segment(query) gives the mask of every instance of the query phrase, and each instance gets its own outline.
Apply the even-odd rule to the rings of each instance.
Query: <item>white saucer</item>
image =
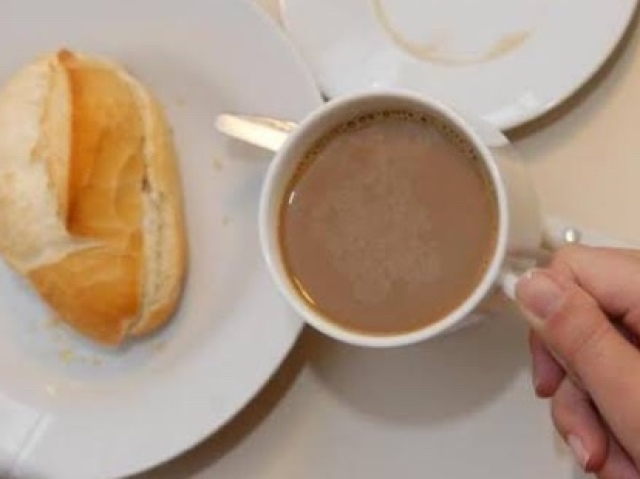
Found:
[[[369,88],[382,87],[405,88],[431,95],[484,118],[502,129],[512,128],[543,114],[571,95],[601,67],[621,38],[635,11],[637,0],[482,0],[282,0],[286,27],[313,70],[321,88],[331,97]]]

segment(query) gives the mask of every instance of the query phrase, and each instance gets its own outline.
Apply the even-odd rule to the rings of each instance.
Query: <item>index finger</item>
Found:
[[[630,326],[640,333],[640,250],[602,248],[598,248],[579,245],[572,245],[561,248],[554,257],[551,263],[550,268],[577,283],[597,301],[600,306],[610,317],[627,317],[631,315],[637,316],[637,320],[632,319]]]

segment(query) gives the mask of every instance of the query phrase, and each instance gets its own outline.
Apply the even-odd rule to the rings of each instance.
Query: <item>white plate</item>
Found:
[[[0,267],[0,477],[83,479],[123,476],[148,468],[185,450],[222,426],[257,392],[283,359],[299,334],[300,322],[282,302],[267,275],[259,254],[256,218],[259,193],[268,158],[256,150],[231,143],[214,132],[214,117],[223,110],[237,110],[299,119],[321,102],[311,79],[273,24],[245,2],[237,0],[191,0],[187,9],[183,2],[150,0],[98,2],[78,0],[8,1],[0,18],[0,40],[5,47],[0,58],[0,80],[41,53],[62,46],[104,54],[124,63],[159,95],[174,127],[185,191],[191,257],[189,278],[181,310],[171,325],[158,336],[113,353],[89,345],[62,326],[49,322],[49,315],[32,292],[4,267]]]
[[[636,0],[359,0],[283,0],[285,25],[312,68],[321,87],[328,96],[337,96],[363,89],[379,87],[405,88],[432,95],[486,119],[503,129],[514,127],[543,114],[568,97],[593,75],[608,57],[622,36],[633,15]]]

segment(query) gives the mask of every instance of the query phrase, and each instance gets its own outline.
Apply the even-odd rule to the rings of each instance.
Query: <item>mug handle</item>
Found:
[[[591,246],[627,249],[638,249],[639,247],[628,242],[608,237],[599,232],[576,227],[571,222],[555,217],[544,217],[543,222],[543,240],[540,250],[526,255],[529,260],[533,259],[535,263],[540,263],[542,259],[548,259],[556,250],[568,244],[583,244]],[[490,148],[498,148],[510,146],[509,140],[500,130],[485,120],[459,110],[457,111]],[[507,266],[503,271],[499,279],[499,285],[504,294],[511,300],[516,300],[516,285],[525,271],[517,272],[513,266]]]
[[[639,247],[629,242],[605,236],[600,232],[581,228],[577,228],[567,221],[554,217],[546,217],[544,220],[544,227],[543,244],[540,251],[535,254],[540,257],[548,257],[559,248],[568,244],[582,244],[590,246],[624,249],[639,249]],[[499,285],[505,296],[512,300],[516,301],[516,285],[525,272],[517,272],[514,267],[508,266],[502,272],[499,279]]]

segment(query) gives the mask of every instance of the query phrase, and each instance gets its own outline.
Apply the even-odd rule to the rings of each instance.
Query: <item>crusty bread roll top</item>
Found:
[[[186,244],[183,222],[180,184],[170,131],[160,107],[144,86],[118,66],[105,60],[63,50],[39,60],[15,74],[0,93],[0,253],[13,268],[28,279],[42,297],[60,317],[81,333],[101,343],[118,344],[129,335],[136,336],[151,332],[167,321],[174,311],[180,298],[185,270]]]

